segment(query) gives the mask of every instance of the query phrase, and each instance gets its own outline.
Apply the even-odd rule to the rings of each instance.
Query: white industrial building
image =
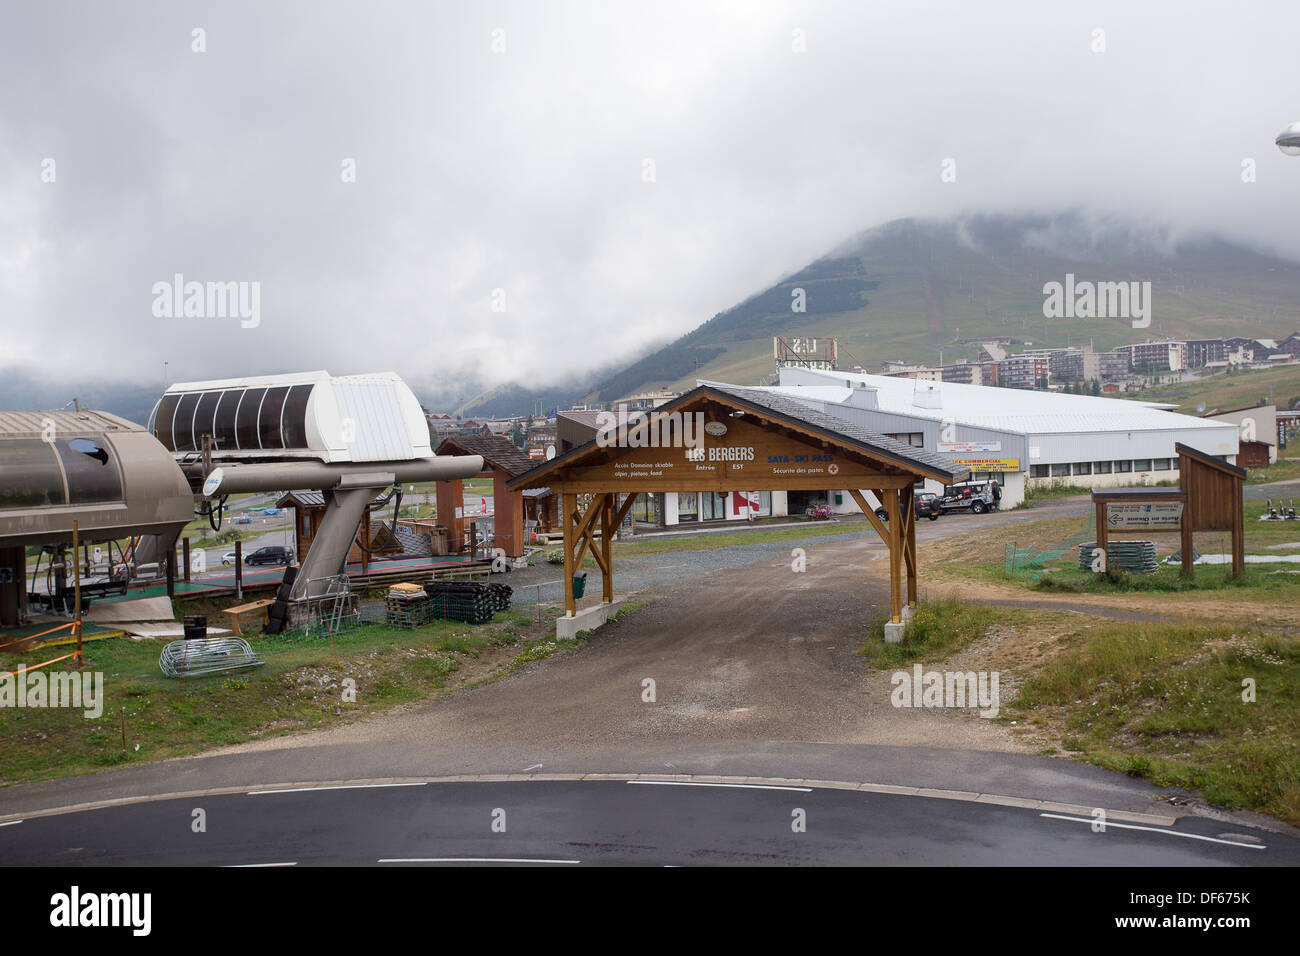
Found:
[[[1177,414],[1169,406],[1110,398],[927,381],[789,366],[780,370],[779,384],[769,388],[830,415],[945,456],[972,469],[972,478],[996,478],[1003,486],[1002,508],[1011,507],[1024,500],[1026,486],[1059,484],[1092,487],[1147,485],[1178,480],[1176,442],[1234,463],[1239,449],[1237,425]],[[857,511],[850,499],[835,507],[839,511]]]
[[[972,479],[996,479],[1002,486],[1001,508],[1010,508],[1024,501],[1027,487],[1060,484],[1084,488],[1151,485],[1178,480],[1177,442],[1235,464],[1239,447],[1237,424],[1176,414],[1170,406],[1104,397],[1004,388],[789,366],[781,368],[778,385],[752,389],[781,394],[833,417],[941,455],[970,469]],[[847,489],[828,489],[824,492],[747,492],[739,488],[724,498],[713,493],[645,495],[632,512],[640,520],[666,526],[688,526],[705,522],[804,514],[812,505],[825,504],[838,514],[859,511]],[[940,493],[944,489],[933,481],[916,489]]]

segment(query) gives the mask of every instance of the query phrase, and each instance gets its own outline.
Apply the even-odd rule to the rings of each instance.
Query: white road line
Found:
[[[19,824],[25,822],[21,820],[16,820],[0,823],[0,827],[9,826]]]
[[[462,858],[450,857],[442,858],[388,858],[377,860],[378,863],[476,863],[555,864],[572,865],[581,864],[579,860],[534,859],[524,858],[478,858],[468,857]]]
[[[1107,828],[1116,828],[1147,831],[1191,839],[1259,850],[1266,849],[1266,845],[1260,844],[1254,844],[1153,827],[1107,821],[1103,824]],[[1040,817],[1091,824],[1099,822],[1094,818],[1086,818],[1047,813],[1040,813]]]
[[[237,864],[227,865],[222,868],[269,868],[297,866],[296,862],[279,862],[267,863]]]
[[[525,768],[523,772],[527,773],[532,771],[543,767],[543,764],[539,763],[526,768]]]
[[[811,792],[812,788],[804,787],[768,785],[676,781],[639,780],[627,780],[628,784],[705,787],[720,788],[733,788]]]
[[[337,790],[370,789],[427,786],[426,781],[374,784],[340,785],[277,789],[248,791],[246,795],[263,795]]]

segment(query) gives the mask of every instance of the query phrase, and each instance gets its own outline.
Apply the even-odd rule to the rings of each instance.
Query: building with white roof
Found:
[[[1147,485],[1178,479],[1176,446],[1179,442],[1234,464],[1239,449],[1236,425],[1177,414],[1170,406],[1102,397],[906,379],[850,372],[786,367],[780,370],[779,384],[769,388],[827,414],[938,453],[970,468],[973,478],[995,477],[1003,486],[1003,508],[1023,502],[1027,486],[1059,484],[1092,487]],[[849,499],[841,510],[856,510]]]

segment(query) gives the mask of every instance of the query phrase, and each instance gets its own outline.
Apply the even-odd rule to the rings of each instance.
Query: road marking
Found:
[[[534,770],[539,769],[543,767],[543,763],[539,763],[526,768],[525,768],[523,772],[527,773]]]
[[[19,819],[0,823],[0,827],[15,825],[24,822],[23,820]]]
[[[1104,827],[1147,831],[1180,837],[1259,850],[1266,849],[1266,845],[1248,843],[1153,827],[1105,821]],[[1047,813],[1041,813],[1040,817],[1091,824],[1095,824],[1099,822],[1096,818],[1086,818]]]
[[[812,788],[791,786],[726,783],[714,783],[682,781],[632,780],[627,780],[628,784],[672,786],[684,786],[726,788],[733,788],[811,792]]]
[[[246,795],[261,795],[291,793],[338,790],[391,788],[404,787],[425,786],[427,782],[418,782],[367,784],[320,786],[294,788],[248,791]]]
[[[222,868],[269,868],[297,866],[296,862],[252,863],[254,864],[235,864],[227,865]]]
[[[379,859],[377,863],[450,863],[460,862],[471,863],[555,864],[564,865],[572,865],[581,864],[579,860],[534,859],[526,858],[467,858],[445,857],[443,858],[393,858]]]

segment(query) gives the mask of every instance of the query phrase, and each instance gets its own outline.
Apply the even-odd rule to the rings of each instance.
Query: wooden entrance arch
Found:
[[[917,599],[916,530],[913,485],[924,477],[951,484],[969,477],[969,470],[938,455],[832,417],[774,391],[706,383],[641,417],[618,423],[591,441],[510,480],[509,490],[549,487],[560,497],[566,618],[577,613],[572,581],[589,549],[603,575],[602,605],[613,601],[612,538],[638,495],[644,492],[715,492],[779,490],[848,490],[889,551],[891,623],[898,626]],[[864,495],[872,491],[888,515],[882,522]]]

